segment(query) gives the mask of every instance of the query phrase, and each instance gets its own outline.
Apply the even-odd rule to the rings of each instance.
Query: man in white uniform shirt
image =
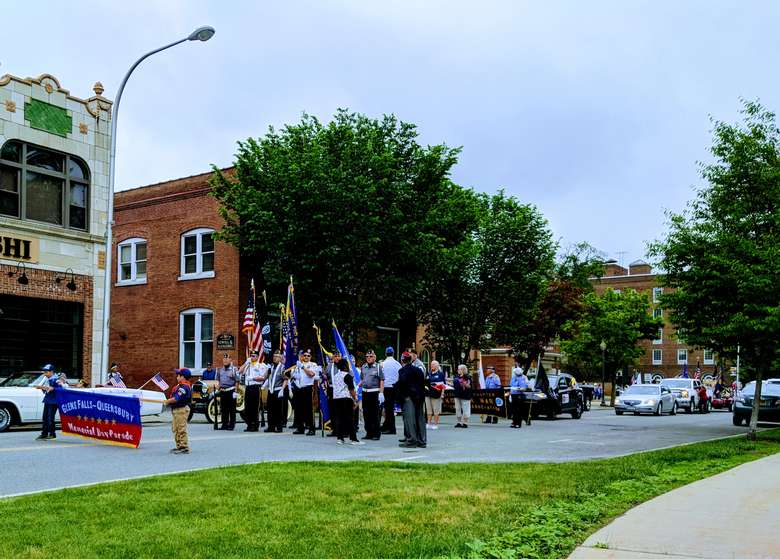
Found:
[[[252,432],[258,432],[260,425],[260,411],[262,396],[261,388],[267,377],[268,373],[268,366],[259,360],[259,354],[257,350],[252,350],[249,357],[239,370],[239,374],[243,376],[245,388],[245,413],[247,426],[245,431]]]
[[[384,387],[383,391],[384,399],[384,410],[385,420],[380,432],[387,434],[396,434],[394,405],[395,407],[395,385],[398,380],[398,372],[402,366],[394,357],[394,348],[391,346],[386,348],[386,358],[382,362],[382,368],[384,376]]]
[[[284,366],[281,352],[277,350],[274,352],[272,365],[269,374],[268,379],[264,385],[268,391],[267,405],[268,413],[268,428],[263,432],[274,433],[282,433],[283,419],[286,419],[283,414],[283,401],[285,397],[284,393],[287,386],[287,380],[284,375]]]
[[[315,380],[319,380],[319,377],[316,366],[311,360],[311,350],[307,350],[302,353],[293,373],[293,379],[298,388],[295,393],[294,407],[296,418],[300,417],[297,428],[292,434],[304,434],[304,429],[307,436],[315,436],[313,409],[313,387]]]

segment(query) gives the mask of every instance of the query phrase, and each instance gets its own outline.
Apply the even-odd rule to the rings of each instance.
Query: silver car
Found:
[[[652,413],[657,416],[667,412],[671,415],[676,415],[677,411],[677,402],[675,397],[669,389],[663,386],[656,384],[637,384],[629,387],[624,391],[615,400],[615,413],[620,416],[625,412],[631,412],[638,416],[641,413]]]

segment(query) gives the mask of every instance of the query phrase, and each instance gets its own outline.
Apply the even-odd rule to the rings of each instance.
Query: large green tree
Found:
[[[641,340],[654,338],[663,323],[662,319],[656,319],[651,316],[649,299],[647,295],[630,289],[619,292],[608,289],[600,294],[593,292],[584,295],[584,309],[579,317],[567,323],[563,328],[566,334],[565,338],[561,343],[562,351],[575,368],[594,368],[594,365],[602,364],[601,342],[605,342],[604,366],[613,387],[612,399],[614,403],[615,373],[619,368],[624,368],[635,363],[645,350],[637,343]]]
[[[554,266],[555,246],[547,222],[537,209],[500,192],[492,196],[481,195],[472,207],[476,220],[465,227],[467,235],[460,243],[440,252],[432,263],[434,272],[426,285],[421,319],[427,324],[426,343],[451,355],[454,364],[473,349],[483,349],[515,338],[532,318],[544,291],[545,281]]]
[[[685,331],[687,343],[718,350],[721,354],[734,358],[739,345],[741,360],[756,372],[756,389],[748,437],[755,438],[762,381],[777,360],[780,337],[780,133],[774,115],[756,102],[744,102],[742,124],[714,123],[712,153],[714,161],[702,166],[702,176],[707,182],[682,214],[670,214],[669,230],[665,238],[651,245],[651,253],[665,272],[664,285],[673,289],[662,297],[662,303],[670,312],[672,321]]]
[[[220,213],[226,222],[218,236],[237,247],[260,284],[267,288],[272,301],[281,299],[290,275],[294,276],[303,334],[309,332],[311,321],[329,323],[333,317],[342,329],[355,332],[362,328],[397,322],[406,313],[414,313],[422,285],[430,272],[429,257],[461,242],[474,216],[460,208],[473,204],[474,195],[449,181],[450,170],[457,161],[458,150],[442,145],[420,146],[415,127],[391,116],[375,119],[341,109],[327,125],[310,115],[280,130],[270,129],[264,137],[239,142],[233,170],[224,173],[215,167],[211,190],[221,205]]]

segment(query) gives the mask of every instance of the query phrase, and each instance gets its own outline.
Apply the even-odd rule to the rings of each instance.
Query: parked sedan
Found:
[[[615,398],[615,413],[620,416],[625,412],[631,412],[638,416],[641,413],[652,413],[657,416],[667,411],[670,415],[676,415],[677,411],[677,401],[672,391],[664,386],[653,384],[636,384],[623,391],[620,396]]]
[[[780,422],[780,384],[763,381],[762,385],[758,421]],[[743,388],[736,396],[734,400],[733,411],[733,424],[736,426],[742,425],[743,421],[747,425],[750,420],[755,393],[755,381],[752,381],[743,387]]]

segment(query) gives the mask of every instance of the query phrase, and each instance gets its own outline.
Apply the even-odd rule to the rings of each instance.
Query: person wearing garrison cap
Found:
[[[384,384],[384,377],[381,364],[376,362],[376,355],[374,351],[370,349],[365,354],[366,362],[361,366],[360,385],[362,388],[362,403],[365,429],[366,433],[364,439],[375,440],[380,440],[380,412],[379,408],[380,402],[383,398]]]
[[[176,454],[188,454],[190,451],[188,441],[188,421],[192,391],[190,383],[191,371],[185,367],[181,369],[176,369],[176,376],[177,384],[172,389],[170,398],[166,399],[164,403],[170,406],[173,418],[172,423],[172,430],[176,446],[170,452]]]

